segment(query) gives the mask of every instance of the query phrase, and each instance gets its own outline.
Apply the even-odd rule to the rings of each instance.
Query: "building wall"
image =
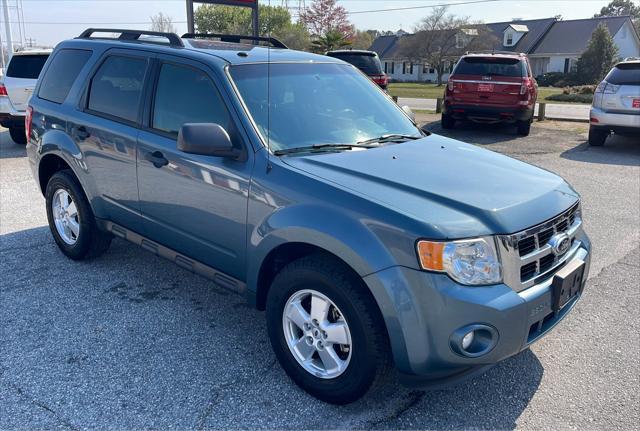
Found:
[[[413,63],[413,70],[411,74],[410,62],[406,61],[405,73],[403,73],[403,61],[394,60],[382,60],[383,69],[390,79],[399,82],[437,82],[437,73],[432,69],[428,67],[423,69],[423,64],[417,63]],[[448,79],[449,74],[443,74],[443,83]],[[393,62],[394,67],[390,66]]]
[[[620,57],[624,58],[627,57],[640,57],[640,41],[636,38],[634,30],[632,27],[630,22],[626,22],[614,36],[614,41],[618,47]]]

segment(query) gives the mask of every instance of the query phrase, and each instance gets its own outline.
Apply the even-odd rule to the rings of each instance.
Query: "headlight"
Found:
[[[491,237],[445,242],[441,242],[421,240],[417,244],[417,251],[421,267],[425,270],[445,272],[454,280],[464,285],[484,285],[500,283],[502,279],[502,272],[495,245],[495,240]]]

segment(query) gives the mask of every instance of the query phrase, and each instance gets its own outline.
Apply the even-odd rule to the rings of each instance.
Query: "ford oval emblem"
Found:
[[[549,241],[549,245],[550,245],[555,255],[560,256],[564,254],[569,250],[571,243],[571,239],[567,234],[562,232],[563,233],[558,233],[553,236]]]

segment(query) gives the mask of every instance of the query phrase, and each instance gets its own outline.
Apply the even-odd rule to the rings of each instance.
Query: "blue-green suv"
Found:
[[[527,348],[564,318],[581,296],[590,261],[590,241],[583,231],[579,194],[561,178],[544,170],[474,146],[421,131],[408,114],[356,68],[338,59],[289,50],[276,40],[204,35],[184,35],[124,30],[90,30],[57,46],[46,64],[29,105],[27,123],[29,164],[44,196],[51,233],[63,253],[73,259],[86,259],[104,252],[115,235],[242,294],[266,315],[268,332],[275,354],[290,377],[304,389],[328,403],[348,403],[361,397],[395,365],[403,382],[425,386],[440,386],[470,377]]]

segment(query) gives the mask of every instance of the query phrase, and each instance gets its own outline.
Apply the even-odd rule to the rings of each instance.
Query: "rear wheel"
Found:
[[[524,121],[518,121],[517,124],[517,133],[522,136],[527,136],[530,134],[531,122],[530,120],[526,120]]]
[[[441,127],[444,129],[453,129],[455,125],[455,119],[449,115],[443,113],[441,117]]]
[[[389,368],[389,349],[387,336],[377,305],[358,279],[343,263],[329,256],[315,254],[292,262],[277,275],[268,293],[267,302],[267,323],[270,340],[275,353],[285,371],[300,387],[321,400],[336,404],[346,404],[359,399],[377,382],[386,375]]]
[[[21,127],[14,126],[9,128],[9,132],[12,139],[14,143],[21,145],[25,145],[26,143],[26,134],[25,129]]]
[[[588,141],[590,146],[604,146],[606,139],[609,135],[609,133],[607,130],[603,130],[597,129],[590,127]]]
[[[56,173],[51,177],[47,185],[45,196],[49,226],[55,241],[64,254],[74,260],[82,260],[100,255],[109,247],[112,237],[111,235],[98,229],[94,216],[88,201],[82,189],[72,172],[67,169]]]

